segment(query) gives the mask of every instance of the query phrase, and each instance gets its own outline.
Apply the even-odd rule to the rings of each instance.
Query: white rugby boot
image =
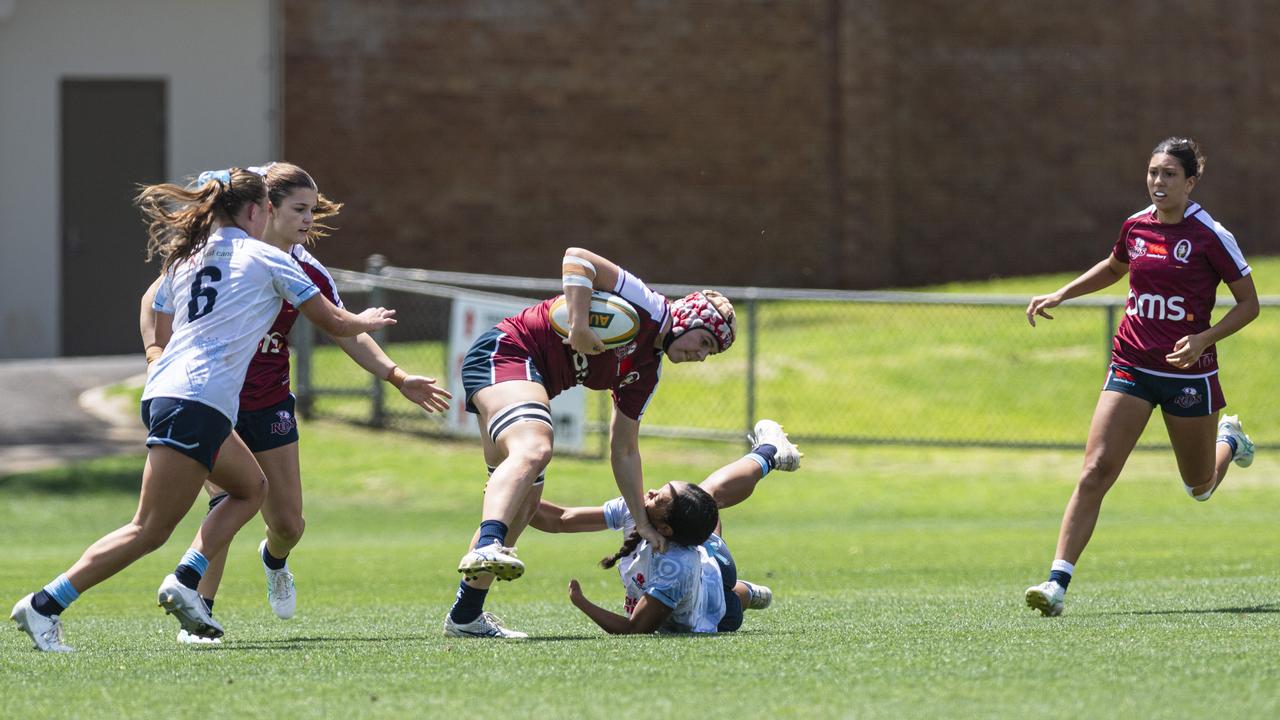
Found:
[[[1064,609],[1065,590],[1058,582],[1048,581],[1028,588],[1025,593],[1025,599],[1028,606],[1041,612],[1043,616],[1051,617],[1061,615]]]
[[[188,633],[207,638],[218,638],[224,634],[224,629],[210,614],[202,598],[196,590],[186,587],[171,573],[164,578],[157,595],[159,605],[164,608],[166,613],[174,615]]]
[[[757,610],[762,610],[767,608],[771,605],[772,599],[772,590],[766,586],[752,583],[745,581],[741,581],[748,587],[749,597],[746,609]]]
[[[492,573],[497,580],[515,580],[523,575],[525,568],[523,562],[516,557],[516,549],[504,547],[496,542],[474,549],[464,555],[458,566],[458,572],[462,573],[465,580],[474,580],[482,573]]]
[[[180,644],[187,645],[214,645],[223,643],[221,638],[208,638],[190,634],[184,629],[180,629],[175,640]]]
[[[36,611],[32,605],[33,592],[19,600],[12,609],[11,618],[17,625],[19,629],[27,633],[33,642],[35,649],[44,652],[56,652],[60,653],[73,652],[73,648],[65,644],[62,624],[58,615],[46,616]]]
[[[268,601],[275,615],[281,619],[289,619],[293,617],[296,611],[296,590],[293,576],[287,566],[278,570],[268,567],[263,559],[267,542],[265,538],[258,547],[258,555],[263,564],[267,582],[267,595]]]
[[[788,472],[798,470],[803,455],[795,444],[791,442],[781,426],[775,421],[768,419],[762,419],[756,423],[751,434],[747,436],[752,445],[767,444],[773,445],[777,450],[775,457],[775,469]]]
[[[1252,464],[1255,452],[1254,444],[1249,437],[1243,430],[1238,415],[1227,415],[1222,417],[1218,425],[1217,440],[1224,440],[1229,437],[1235,440],[1236,446],[1232,459],[1236,465],[1243,468],[1248,467]]]
[[[459,624],[454,622],[450,615],[446,615],[443,627],[443,634],[447,637],[493,638],[508,639],[524,639],[528,637],[527,633],[512,630],[505,628],[501,620],[491,613],[485,611],[471,623]]]

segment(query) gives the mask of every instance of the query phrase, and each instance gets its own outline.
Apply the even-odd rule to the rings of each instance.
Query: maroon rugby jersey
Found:
[[[1171,365],[1164,359],[1180,338],[1209,329],[1218,283],[1236,281],[1249,273],[1250,269],[1233,235],[1213,219],[1196,203],[1190,203],[1180,223],[1168,225],[1160,223],[1153,205],[1131,216],[1123,225],[1112,253],[1116,259],[1129,265],[1130,288],[1124,317],[1115,336],[1113,347],[1113,361],[1153,372],[1186,376],[1205,376],[1218,372],[1216,346],[1208,346],[1193,368],[1181,369]]]
[[[300,314],[296,308],[286,301],[282,301],[281,309],[273,324],[263,338],[247,370],[240,397],[240,411],[260,410],[280,403],[287,399],[290,391],[290,355],[287,336]],[[325,297],[339,307],[343,307],[334,280],[325,267],[300,244],[295,244],[289,253],[306,274],[317,286]]]
[[[653,394],[661,375],[662,352],[655,345],[660,331],[670,314],[668,300],[623,269],[613,293],[623,297],[635,307],[641,320],[640,332],[632,343],[591,356],[581,355],[572,350],[552,328],[549,319],[549,308],[556,298],[544,301],[500,322],[497,326],[514,343],[527,353],[541,374],[549,397],[554,397],[566,389],[580,384],[595,390],[611,389],[616,408],[629,417],[639,421]]]

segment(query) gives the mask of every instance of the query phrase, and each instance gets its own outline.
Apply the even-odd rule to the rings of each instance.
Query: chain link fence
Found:
[[[1125,306],[1125,296],[1093,296],[1066,303],[1032,329],[1023,315],[1028,297],[894,292],[863,292],[721,287],[738,310],[739,338],[730,351],[699,364],[664,364],[662,380],[642,423],[643,434],[737,441],[760,416],[777,419],[801,443],[872,443],[1043,448],[1082,448],[1110,357],[1111,336]],[[454,303],[482,301],[516,309],[560,293],[559,281],[383,267],[375,258],[365,272],[333,271],[345,303],[354,310],[378,304],[397,309],[398,323],[377,338],[395,362],[409,372],[448,379],[452,362],[449,344]],[[296,390],[304,414],[428,434],[449,433],[451,421],[475,425],[462,414],[460,396],[450,418],[427,414],[399,396],[395,389],[366,373],[302,319],[294,333]],[[1219,344],[1228,412],[1239,413],[1260,446],[1278,419],[1269,402],[1272,354],[1280,324],[1267,309],[1280,304],[1280,298],[1263,298],[1264,314],[1245,330]],[[608,392],[588,392],[585,407],[586,452],[604,452],[610,408]],[[1153,418],[1139,447],[1168,447],[1164,427]],[[675,298],[700,287],[656,284],[655,289]],[[1220,298],[1218,316],[1232,303]]]

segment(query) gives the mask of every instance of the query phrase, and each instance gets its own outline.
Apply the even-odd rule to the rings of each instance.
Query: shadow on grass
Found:
[[[1143,616],[1166,615],[1195,614],[1231,614],[1235,615],[1254,614],[1280,613],[1280,605],[1272,603],[1252,606],[1198,609],[1145,610],[1105,613],[1113,615],[1130,615]]]
[[[92,493],[121,493],[136,494],[140,491],[142,470],[145,462],[144,456],[126,455],[75,463],[50,469],[12,474],[0,477],[0,493],[20,493],[66,495]]]
[[[410,641],[435,643],[441,640],[454,640],[467,641],[471,638],[445,638],[438,633],[429,634],[368,637],[330,636],[301,637],[239,642],[233,641],[215,645],[197,645],[191,647],[203,651],[217,651],[282,650],[293,651],[311,649],[318,643],[351,644],[385,644],[389,642],[397,642]],[[599,638],[588,636],[540,636],[526,639],[520,642],[557,642],[594,640]]]

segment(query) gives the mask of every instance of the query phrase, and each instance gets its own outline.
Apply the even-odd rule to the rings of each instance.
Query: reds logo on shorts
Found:
[[[1194,387],[1184,387],[1181,394],[1173,400],[1175,403],[1182,408],[1188,409],[1202,402],[1205,398]]]
[[[275,435],[288,435],[296,425],[296,423],[292,415],[289,411],[282,410],[277,412],[277,421],[271,424],[271,433]]]

